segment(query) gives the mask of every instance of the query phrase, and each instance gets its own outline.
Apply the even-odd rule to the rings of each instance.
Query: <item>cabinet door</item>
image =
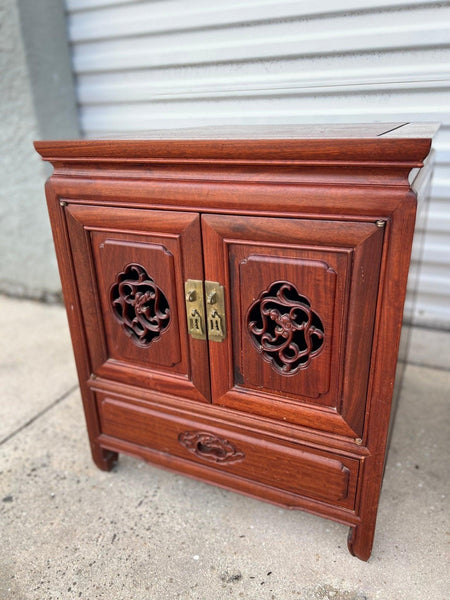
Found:
[[[208,401],[210,397],[207,346],[204,341],[194,339],[187,334],[184,294],[184,280],[189,279],[203,279],[200,221],[198,214],[134,209],[111,208],[77,205],[70,205],[65,209],[74,267],[93,375],[115,380],[197,400]]]
[[[225,285],[227,300],[226,312],[227,338],[222,342],[210,342],[212,402],[228,407],[345,435],[360,437],[363,425],[384,229],[374,223],[203,215],[202,222],[206,279]]]

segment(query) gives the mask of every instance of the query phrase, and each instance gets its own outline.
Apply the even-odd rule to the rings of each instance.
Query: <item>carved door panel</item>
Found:
[[[212,402],[237,409],[307,426],[356,437],[360,436],[363,424],[383,237],[383,229],[370,222],[345,222],[314,220],[203,215],[202,226],[205,261],[205,277],[223,284],[227,292],[226,318],[228,333],[225,342],[209,342],[211,372]]]
[[[207,347],[205,342],[187,335],[184,295],[184,281],[189,278],[203,280],[203,273],[199,215],[190,213],[69,205],[65,211],[88,346],[94,375],[203,401],[210,401]]]

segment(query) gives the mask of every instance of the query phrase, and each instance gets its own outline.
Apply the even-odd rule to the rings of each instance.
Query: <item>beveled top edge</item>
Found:
[[[439,127],[436,123],[371,123],[373,124],[267,126],[223,127],[208,127],[197,129],[184,129],[152,131],[139,139],[128,136],[123,138],[45,141],[35,142],[35,147],[44,159],[53,163],[64,162],[120,161],[137,162],[189,161],[264,162],[328,162],[383,163],[402,162],[418,166],[429,152],[432,137]]]

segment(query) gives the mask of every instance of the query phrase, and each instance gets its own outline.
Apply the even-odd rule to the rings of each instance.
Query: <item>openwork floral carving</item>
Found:
[[[229,463],[241,460],[245,457],[244,453],[240,451],[230,442],[211,433],[198,431],[187,431],[179,434],[178,441],[188,450],[197,456],[212,462],[219,463]]]
[[[319,354],[322,349],[324,340],[324,329],[320,318],[311,308],[311,304],[307,298],[299,294],[294,284],[282,281],[273,283],[250,305],[247,315],[247,325],[251,340],[255,348],[277,373],[284,375],[293,375],[308,367],[312,359]]]
[[[110,298],[114,315],[135,344],[142,347],[147,347],[153,342],[159,339],[160,335],[167,329],[170,323],[170,309],[165,295],[141,265],[135,264],[128,264],[123,271],[117,275],[115,284],[111,287]]]

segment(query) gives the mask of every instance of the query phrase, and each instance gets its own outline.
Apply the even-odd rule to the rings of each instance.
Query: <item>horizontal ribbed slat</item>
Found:
[[[382,86],[386,89],[399,89],[413,85],[421,87],[448,85],[448,75],[450,71],[450,48],[445,52],[438,52],[434,49],[426,51],[415,51],[408,54],[397,52],[372,53],[359,56],[356,65],[354,56],[327,57],[289,60],[280,58],[275,65],[263,62],[241,63],[230,68],[229,64],[214,65],[214,67],[196,66],[161,69],[130,69],[124,72],[112,72],[80,74],[78,78],[79,100],[84,104],[93,103],[140,102],[155,99],[168,99],[172,96],[179,98],[237,96],[252,93],[258,96],[272,93],[287,94],[307,92],[319,94],[328,90],[347,90],[374,91]]]
[[[406,11],[400,22],[392,18],[387,25],[380,14],[372,15],[369,20],[366,15],[332,18],[325,29],[321,19],[255,24],[230,29],[173,31],[157,34],[118,38],[77,44],[74,53],[74,66],[77,73],[117,70],[130,67],[140,68],[266,59],[271,60],[279,56],[299,56],[394,49],[450,45],[450,8],[444,11],[442,20],[436,18],[435,12],[430,10]]]
[[[345,14],[360,13],[366,10],[372,11],[371,21],[377,21],[378,13],[386,9],[410,8],[415,5],[421,7],[427,4],[434,6],[436,2],[398,0],[393,2],[392,0],[342,0],[338,3],[334,0],[316,2],[292,0],[236,0],[228,2],[209,2],[205,0],[168,0],[153,2],[136,2],[131,10],[127,4],[109,1],[67,0],[68,9],[90,8],[89,13],[79,12],[73,15],[70,21],[70,37],[75,42],[103,39],[113,37],[131,37],[170,31],[182,31],[190,29],[225,28],[246,24],[285,21],[329,18]]]
[[[443,125],[433,143],[436,164],[425,243],[425,260],[422,270],[415,320],[423,324],[450,327],[450,111],[450,2],[390,0],[326,0],[314,3],[303,0],[231,0],[227,3],[202,0],[156,0],[147,2],[128,0],[66,0],[69,34],[73,47],[73,64],[77,82],[81,125],[87,138],[114,132],[134,134],[144,130],[220,124],[310,123],[396,121],[441,121]]]
[[[438,201],[433,197],[430,206],[427,222],[427,228],[430,236],[434,233],[442,233],[450,235],[450,203],[447,201]],[[444,258],[448,250],[448,237],[445,237],[443,244],[443,250],[447,249],[444,255]],[[450,194],[450,186],[449,188],[449,196]]]

